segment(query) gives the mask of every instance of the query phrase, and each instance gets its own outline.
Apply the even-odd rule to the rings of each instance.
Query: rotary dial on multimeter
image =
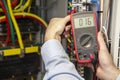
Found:
[[[90,48],[92,45],[94,41],[92,36],[88,34],[84,34],[86,35],[81,36],[79,40],[80,45],[84,48]]]

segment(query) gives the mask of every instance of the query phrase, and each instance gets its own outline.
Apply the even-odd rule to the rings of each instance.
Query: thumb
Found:
[[[98,41],[100,49],[101,50],[107,50],[107,48],[103,37],[101,32],[98,32]]]
[[[101,32],[99,32],[98,35],[98,40],[100,48],[99,52],[98,56],[99,54],[99,61],[101,66],[104,66],[109,64],[109,65],[113,64],[112,58],[108,51],[108,50],[105,43]]]

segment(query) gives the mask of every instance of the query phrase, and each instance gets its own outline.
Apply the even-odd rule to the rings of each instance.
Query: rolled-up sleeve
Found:
[[[49,41],[45,42],[41,49],[41,53],[44,63],[45,63],[46,73],[43,80],[84,80],[78,73],[75,68],[74,64],[70,62],[68,57],[63,47],[59,41],[54,39],[50,39],[52,40],[47,40]]]

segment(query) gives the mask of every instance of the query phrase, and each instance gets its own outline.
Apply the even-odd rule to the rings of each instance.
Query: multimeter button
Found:
[[[89,55],[91,60],[94,60],[95,58],[96,57],[92,54]]]

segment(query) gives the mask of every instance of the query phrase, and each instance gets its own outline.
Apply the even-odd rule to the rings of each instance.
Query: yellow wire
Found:
[[[20,3],[14,8],[15,10],[19,8],[22,4],[23,0],[20,0]]]
[[[32,41],[32,33],[30,33],[29,36],[30,41]]]
[[[43,23],[43,26],[44,24],[46,28],[48,26],[46,22],[41,18],[34,14],[30,13],[23,12],[25,13],[14,13],[14,16],[30,16],[35,18],[41,22]],[[1,16],[3,17],[0,17],[0,20],[5,19],[5,16]]]
[[[36,18],[38,20],[43,23],[43,26],[44,24],[46,28],[47,27],[47,23],[41,18],[34,14],[28,13],[24,13],[26,12],[22,13],[14,13],[14,16],[22,16],[20,15],[25,16],[30,16]],[[5,19],[5,16],[1,16],[3,17],[0,17],[0,20]],[[29,35],[29,39],[32,40],[32,35]]]
[[[21,15],[25,16],[25,15],[33,17],[37,19],[42,22],[45,26],[46,27],[47,27],[47,23],[41,18],[34,14],[23,12],[25,13],[16,13],[13,15]]]
[[[68,3],[70,7],[72,7],[72,3],[70,2]]]
[[[28,12],[30,12],[31,6],[30,7],[29,5],[27,13]]]
[[[0,8],[0,12],[3,12],[2,8]]]
[[[25,3],[26,4],[22,6],[18,9],[12,11],[14,12],[19,12],[23,11],[30,5],[31,1],[32,0],[27,0],[27,2]],[[0,12],[4,12],[3,11],[0,7]]]
[[[70,44],[71,42],[70,38],[67,38],[67,40]]]
[[[10,14],[12,21],[14,25],[14,27],[16,31],[18,39],[19,44],[21,49],[23,50],[24,48],[22,39],[18,25],[12,11],[11,2],[11,0],[7,0],[7,2]]]
[[[35,77],[31,76],[31,80],[34,80],[34,78]]]
[[[32,1],[33,0],[31,0],[29,5],[27,13],[28,12],[30,12]]]
[[[18,9],[17,10],[13,10],[13,12],[21,12],[22,10],[22,12],[30,5],[31,1],[32,0],[27,0],[27,1],[24,6],[22,6]]]

